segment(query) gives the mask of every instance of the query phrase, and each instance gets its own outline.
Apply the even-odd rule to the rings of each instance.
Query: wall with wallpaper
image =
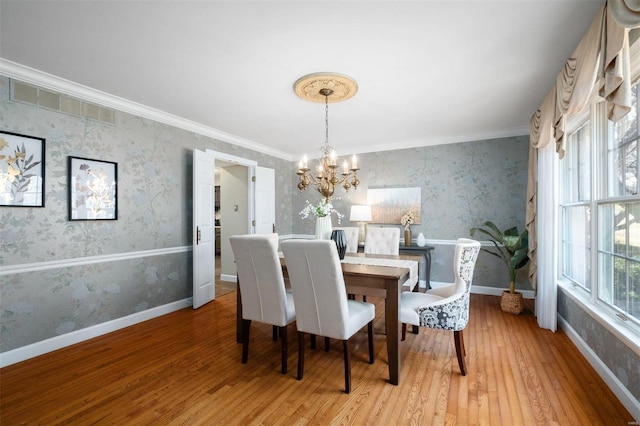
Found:
[[[348,221],[351,204],[367,204],[367,188],[400,187],[420,187],[422,200],[421,210],[422,224],[412,226],[414,240],[421,231],[435,249],[432,254],[432,280],[449,282],[453,280],[452,268],[453,244],[458,237],[469,237],[469,229],[491,219],[501,230],[515,225],[523,231],[525,219],[527,170],[529,136],[503,138],[364,154],[359,156],[361,186],[355,191],[345,192],[341,187],[336,191],[334,205],[345,216],[341,226],[358,226]],[[474,285],[492,287],[508,287],[508,272],[499,259],[481,252],[474,273]],[[294,216],[304,208],[306,199],[315,204],[321,199],[317,192],[308,190],[302,193],[295,191],[293,199]],[[307,220],[293,220],[293,233],[314,234],[314,219],[311,215]],[[518,289],[531,289],[527,281],[526,271],[522,269],[518,277]],[[333,226],[339,225],[334,215]]]
[[[118,111],[114,126],[9,100],[10,80],[0,75],[0,130],[46,138],[45,208],[0,207],[0,266],[25,265],[15,273],[0,275],[0,353],[187,298],[192,294],[191,239],[192,149],[212,149],[256,161],[258,165],[276,169],[276,218],[281,234],[291,231],[291,162]],[[67,159],[68,155],[118,162],[118,221],[67,221]],[[106,255],[117,256],[114,262]]]
[[[612,373],[619,382],[636,400],[636,404],[640,407],[640,354],[621,340],[597,319],[592,316],[559,287],[558,294],[558,314],[560,318],[565,320],[568,324],[584,343],[593,353]]]

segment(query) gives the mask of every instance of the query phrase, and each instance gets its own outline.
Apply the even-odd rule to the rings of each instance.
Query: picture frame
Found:
[[[414,211],[415,217],[413,224],[416,225],[421,224],[421,187],[403,187],[401,188],[368,188],[367,193],[367,204],[372,206],[372,218],[371,223],[386,224],[400,224],[402,216],[410,211]]]
[[[4,131],[0,131],[0,207],[45,207],[45,138]]]
[[[69,195],[68,212],[70,221],[87,220],[117,220],[118,215],[117,202],[117,163],[101,160],[68,156],[69,176]]]

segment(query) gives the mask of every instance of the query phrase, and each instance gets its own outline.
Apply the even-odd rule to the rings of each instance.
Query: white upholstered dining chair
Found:
[[[393,227],[376,227],[368,226],[366,232],[364,253],[370,254],[399,255],[399,244],[400,232],[399,228]]]
[[[333,230],[343,230],[345,234],[347,242],[346,253],[357,253],[358,251],[359,227],[334,227]]]
[[[462,238],[457,240],[454,253],[453,268],[455,282],[429,290],[425,293],[403,292],[401,296],[400,319],[402,323],[402,340],[405,340],[407,324],[445,330],[450,330],[454,332],[454,341],[459,367],[462,375],[466,376],[465,350],[463,336],[463,331],[469,320],[469,297],[475,265],[480,248],[480,242]]]
[[[347,299],[346,288],[338,254],[334,242],[329,240],[287,240],[280,243],[284,254],[293,295],[297,310],[298,348],[298,380],[303,379],[305,334],[318,335],[343,341],[345,380],[345,392],[349,393],[351,389],[351,359],[348,343],[350,338],[364,326],[368,325],[369,363],[374,363],[373,336],[373,320],[375,316],[375,308],[373,304]]]
[[[288,345],[287,332],[287,325],[295,321],[296,317],[293,297],[291,292],[286,291],[278,253],[278,234],[266,234],[238,235],[230,237],[230,242],[236,261],[239,289],[242,302],[242,338],[243,344],[242,363],[247,363],[250,335],[250,327],[252,320],[268,324],[278,328],[279,333],[274,333],[274,341],[279,334],[282,341],[281,360],[283,374],[287,372]]]

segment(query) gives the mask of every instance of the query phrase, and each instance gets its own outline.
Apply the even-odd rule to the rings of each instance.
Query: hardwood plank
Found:
[[[0,424],[205,424],[460,424],[626,424],[634,420],[564,334],[539,329],[531,315],[515,316],[501,312],[498,297],[471,295],[470,323],[464,333],[468,371],[467,376],[460,376],[451,332],[422,329],[418,335],[410,333],[401,345],[402,367],[399,387],[388,383],[388,364],[381,298],[368,298],[376,304],[375,337],[375,364],[367,364],[367,332],[357,333],[352,342],[352,393],[345,395],[341,342],[332,342],[330,352],[307,350],[304,380],[296,381],[297,347],[294,324],[289,331],[289,373],[280,374],[280,342],[271,341],[271,326],[253,323],[248,364],[240,364],[241,345],[235,343],[235,293],[229,293],[197,310],[184,309],[92,340],[1,369],[0,374]]]

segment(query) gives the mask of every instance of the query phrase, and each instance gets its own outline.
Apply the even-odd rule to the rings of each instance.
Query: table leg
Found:
[[[398,281],[391,280],[387,280],[386,285],[385,316],[387,348],[389,368],[390,384],[399,385],[400,367],[400,341],[399,337],[401,324],[400,325],[399,312],[400,299],[399,297],[401,285]]]
[[[419,332],[419,327],[414,325],[412,325],[412,331],[414,334],[418,334]],[[413,292],[419,292],[419,283],[414,287]],[[427,284],[428,286],[428,282],[427,280]]]
[[[430,283],[431,263],[431,252],[430,250],[426,250],[424,254],[425,256],[425,270],[426,290],[432,289],[431,288]]]

